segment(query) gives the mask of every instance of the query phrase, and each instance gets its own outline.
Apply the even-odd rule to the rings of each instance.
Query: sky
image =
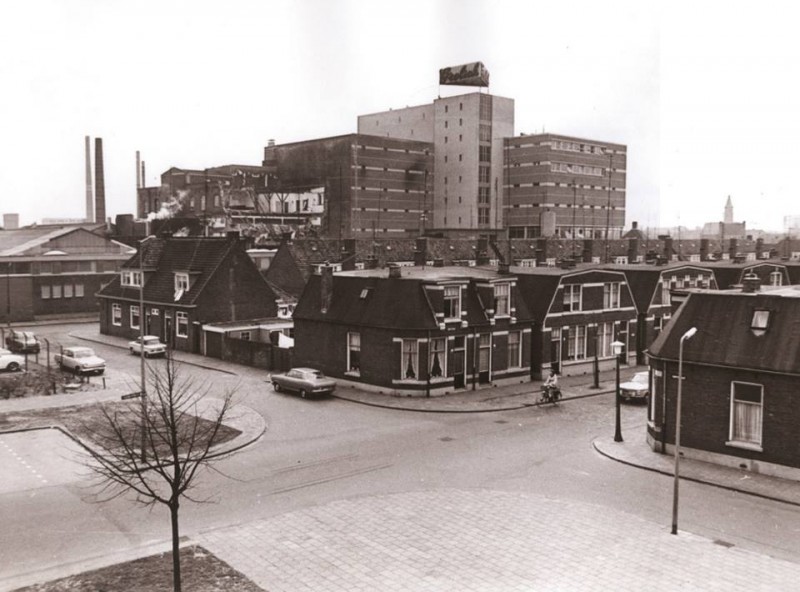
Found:
[[[485,0],[238,0],[215,1],[21,0],[6,5],[0,27],[0,183],[0,213],[19,212],[22,225],[48,218],[81,218],[85,207],[84,136],[103,137],[107,215],[135,212],[136,150],[146,163],[146,185],[158,185],[160,173],[171,167],[202,168],[226,164],[260,164],[268,139],[281,143],[354,133],[360,114],[431,102],[435,97],[472,91],[465,87],[438,87],[439,68],[481,60],[491,73],[490,93],[515,99],[515,133],[551,132],[628,145],[627,225],[694,227],[721,220],[726,199],[731,195],[735,221],[746,221],[748,228],[782,231],[784,215],[800,215],[792,174],[800,160],[800,38],[794,29],[797,13],[790,2],[744,3],[701,2]]]

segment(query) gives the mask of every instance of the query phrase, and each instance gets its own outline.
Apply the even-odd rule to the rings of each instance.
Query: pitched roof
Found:
[[[146,277],[144,293],[144,299],[149,302],[175,303],[182,305],[192,305],[222,262],[238,246],[238,241],[226,238],[152,238],[143,243],[141,251],[123,264],[123,269],[140,270],[139,255],[143,253],[144,267]],[[134,300],[139,298],[139,288],[121,285],[119,275],[97,294],[102,297],[116,297]],[[190,277],[190,289],[177,300],[175,298],[175,272],[188,272]]]
[[[691,293],[664,330],[650,347],[650,354],[654,357],[678,360],[680,338],[692,327],[697,327],[697,334],[684,342],[684,361],[698,363],[782,373],[800,374],[800,328],[796,321],[800,316],[800,291],[795,287],[747,293],[739,291],[697,291]],[[769,322],[766,332],[759,336],[750,329],[755,309],[769,310]]]
[[[35,250],[50,241],[72,233],[85,233],[92,239],[96,241],[111,241],[91,231],[98,225],[89,224],[85,225],[45,226],[30,227],[11,230],[0,230],[0,256],[11,256],[24,255],[28,251]]]

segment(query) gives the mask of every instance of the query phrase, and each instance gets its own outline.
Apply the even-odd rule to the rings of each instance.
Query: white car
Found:
[[[55,361],[61,369],[71,371],[79,375],[90,374],[103,374],[106,366],[105,360],[97,356],[92,348],[85,347],[64,347],[61,354],[54,354]]]
[[[0,369],[11,372],[20,371],[24,366],[25,361],[23,357],[13,353],[9,350],[4,348],[0,348]]]
[[[626,401],[633,400],[644,400],[649,394],[649,371],[637,372],[630,381],[620,384],[620,397]]]
[[[149,335],[147,335],[128,343],[128,346],[132,354],[139,354],[143,351],[145,357],[162,356],[166,354],[166,345],[160,341],[158,337]]]

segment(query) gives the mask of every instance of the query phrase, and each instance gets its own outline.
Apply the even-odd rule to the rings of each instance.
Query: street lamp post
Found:
[[[139,241],[139,344],[140,366],[140,380],[141,384],[140,399],[142,420],[141,439],[141,459],[142,463],[146,463],[146,439],[147,405],[146,378],[144,347],[144,324],[145,320],[144,307],[144,267],[143,260],[144,240]]]
[[[619,341],[615,341],[610,344],[616,360],[616,376],[615,417],[615,429],[614,442],[623,442],[623,439],[621,431],[621,419],[620,396],[620,358],[624,345],[625,344]]]
[[[692,327],[681,336],[679,343],[678,378],[676,413],[675,452],[674,483],[672,525],[671,534],[676,535],[677,533],[679,490],[679,471],[680,449],[681,411],[683,373],[682,369],[683,363],[683,346],[685,341],[693,337],[697,331],[696,327]]]

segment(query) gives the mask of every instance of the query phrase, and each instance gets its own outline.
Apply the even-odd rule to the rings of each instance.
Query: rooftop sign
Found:
[[[489,87],[489,73],[481,61],[467,64],[440,69],[439,74],[439,85],[445,85],[474,86],[485,87]]]

